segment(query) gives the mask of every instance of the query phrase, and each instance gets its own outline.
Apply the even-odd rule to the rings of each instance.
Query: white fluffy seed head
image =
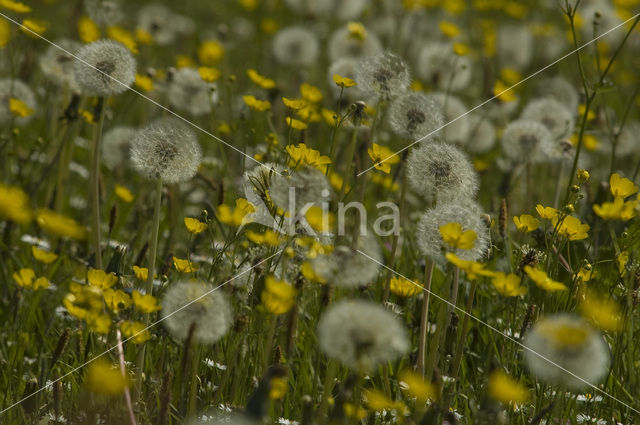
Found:
[[[161,311],[164,318],[163,324],[176,339],[186,340],[193,324],[195,325],[194,338],[201,343],[214,343],[224,336],[231,326],[233,317],[230,302],[221,290],[214,290],[215,287],[198,280],[182,281],[172,284],[163,297]]]
[[[478,182],[477,175],[471,163],[465,153],[453,145],[442,143],[421,143],[412,150],[407,159],[407,178],[412,188],[429,200],[435,199],[439,202],[446,202],[458,199],[474,199],[478,189]]]
[[[405,330],[400,320],[392,313],[380,305],[365,300],[344,300],[331,305],[318,321],[318,337],[320,348],[327,356],[338,360],[346,366],[358,371],[369,371],[381,363],[394,360],[408,351],[409,344]]]
[[[335,245],[334,249],[330,254],[318,256],[313,260],[312,265],[314,272],[326,282],[338,287],[347,288],[357,288],[366,286],[372,283],[378,275],[380,266],[376,262],[382,262],[382,256],[380,247],[373,233],[369,230],[366,235],[359,235],[357,243],[357,249],[363,252],[371,258],[368,258],[351,247],[350,243],[340,244]]]
[[[332,62],[342,58],[346,58],[357,59],[377,54],[383,50],[382,45],[377,36],[372,32],[367,31],[363,38],[353,36],[348,26],[343,26],[335,31],[331,36],[328,42],[327,50],[329,58]]]
[[[272,47],[276,60],[282,64],[292,66],[310,66],[315,62],[320,52],[320,48],[318,40],[315,34],[311,31],[302,27],[295,26],[280,30],[274,37]]]
[[[85,9],[90,19],[100,26],[105,27],[113,26],[120,22],[124,17],[120,2],[111,0],[85,0]]]
[[[460,56],[455,53],[451,44],[444,42],[431,42],[422,47],[418,55],[417,64],[417,74],[424,80],[432,86],[439,90],[456,92],[467,87],[471,81],[472,71],[472,64],[470,60],[467,56]]]
[[[201,161],[201,151],[200,146],[195,135],[186,125],[174,118],[161,118],[142,129],[138,131],[131,144],[131,160],[138,171],[147,178],[152,179],[159,177],[165,182],[170,184],[183,182],[192,178],[196,173]]]
[[[534,38],[528,26],[520,25],[503,25],[499,28],[496,42],[497,44],[497,52],[502,68],[514,68],[520,71],[530,64],[533,58],[534,46]]]
[[[129,166],[130,163],[129,156],[131,144],[137,133],[136,128],[125,126],[118,126],[106,132],[103,137],[102,150],[102,158],[107,167],[112,170]]]
[[[442,127],[445,123],[441,107],[435,100],[420,92],[407,92],[394,99],[389,108],[389,119],[392,129],[397,133],[414,140],[420,139]],[[422,140],[426,141],[432,141],[441,137],[441,131],[439,131]]]
[[[505,156],[512,161],[517,162],[540,162],[548,158],[553,147],[554,143],[552,134],[543,124],[537,121],[529,120],[518,120],[510,123],[504,129],[501,141],[502,149]]]
[[[102,39],[81,47],[76,56],[79,60],[74,61],[73,69],[77,83],[85,94],[101,96],[109,96],[122,93],[135,81],[136,62],[131,52],[124,46],[118,42],[106,39]]]
[[[537,92],[543,97],[550,97],[566,105],[570,111],[575,111],[578,109],[579,101],[579,94],[575,87],[566,79],[560,76],[555,76],[541,81],[537,87]]]
[[[564,104],[551,97],[546,97],[533,100],[526,105],[521,115],[521,119],[537,121],[543,124],[548,129],[555,140],[560,140],[570,137],[573,132],[575,121],[573,112]]]
[[[359,62],[356,78],[357,82],[365,92],[379,96],[384,99],[389,99],[399,96],[405,92],[409,86],[410,82],[409,72],[406,63],[399,57],[389,52],[383,52],[372,56],[366,57]]]
[[[24,117],[16,117],[10,109],[10,99],[12,98],[20,100],[29,108],[35,111],[37,108],[37,103],[35,95],[29,86],[20,80],[16,79],[0,79],[0,125],[3,125],[12,121],[16,124],[21,126],[26,124],[34,117],[35,113]]]
[[[343,21],[356,20],[362,13],[365,8],[369,3],[369,0],[316,0],[312,1],[306,0],[285,0],[286,5],[301,15],[336,19]]]
[[[588,387],[587,383],[595,385],[607,374],[610,362],[610,350],[602,335],[581,317],[565,314],[559,314],[539,320],[525,337],[524,344],[527,348],[524,352],[524,359],[530,371],[541,380],[573,390],[578,391]],[[579,379],[570,374],[577,375]],[[569,373],[560,368],[566,369]]]
[[[47,79],[56,85],[62,87],[66,87],[74,93],[80,93],[80,88],[76,81],[73,69],[75,59],[72,55],[76,54],[82,45],[77,41],[69,39],[60,39],[55,42],[56,45],[48,47],[44,54],[41,55],[38,61],[40,69]],[[62,47],[65,50],[61,50],[58,46]]]
[[[472,113],[468,115],[469,127],[469,132],[466,141],[463,145],[469,152],[481,154],[491,150],[495,144],[496,138],[496,131],[492,122],[486,117],[479,113]]]
[[[446,259],[443,252],[452,252],[460,258],[466,260],[477,261],[485,257],[489,243],[489,234],[487,226],[482,217],[482,210],[475,202],[469,201],[462,197],[456,202],[440,203],[435,207],[427,210],[420,219],[417,226],[417,243],[421,253],[440,265],[446,264]],[[453,222],[459,223],[464,231],[473,230],[477,236],[472,249],[456,249],[445,243],[440,232],[440,227]]]
[[[217,102],[217,96],[215,90],[216,85],[204,81],[196,68],[185,67],[179,69],[174,73],[167,93],[170,104],[179,110],[185,111],[194,116],[200,116],[210,113],[212,105]]]
[[[358,60],[352,58],[344,57],[332,63],[329,67],[327,75],[328,86],[336,100],[342,91],[343,100],[347,100],[353,103],[358,100],[363,100],[367,94],[357,85],[343,90],[334,83],[333,76],[337,74],[343,77],[347,77],[355,81],[357,72]]]
[[[275,206],[295,216],[308,204],[322,207],[322,202],[329,202],[331,191],[329,183],[325,175],[322,171],[308,166],[304,166],[290,172],[289,174],[273,175],[271,179],[271,185],[269,189],[269,195]]]
[[[470,125],[467,106],[457,96],[441,92],[435,92],[427,95],[429,99],[434,100],[443,111],[444,121],[449,124],[442,130],[444,135],[444,140],[450,143],[457,143],[462,144],[468,139]]]
[[[187,34],[193,31],[194,26],[192,21],[185,17],[177,14],[162,4],[158,3],[152,3],[141,8],[137,16],[137,27],[143,30],[152,36],[155,43],[161,46],[165,46],[173,43],[179,34]]]

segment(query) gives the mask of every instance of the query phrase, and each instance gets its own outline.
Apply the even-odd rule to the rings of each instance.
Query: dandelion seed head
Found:
[[[86,11],[90,19],[100,26],[105,27],[116,25],[118,23],[123,20],[124,16],[120,2],[109,0],[85,0],[84,2]]]
[[[497,39],[496,41],[498,57],[503,68],[512,68],[519,70],[526,68],[531,62],[533,58],[534,46],[534,38],[528,26],[524,25],[501,25],[498,30]]]
[[[615,156],[619,158],[627,157],[629,155],[637,151],[638,147],[638,136],[640,133],[640,121],[632,121],[625,124],[625,125],[620,132],[617,143],[615,152]]]
[[[391,127],[395,132],[411,139],[416,139],[421,138],[438,129],[445,123],[441,107],[435,100],[430,98],[422,93],[416,92],[408,92],[393,100],[389,108],[389,119]],[[438,131],[424,141],[430,141],[438,139],[441,133]]]
[[[424,45],[418,54],[416,68],[417,74],[424,80],[439,90],[457,92],[467,87],[471,81],[472,73],[472,64],[470,60],[467,56],[460,56],[455,53],[451,44],[446,42],[431,42]]]
[[[141,8],[138,13],[137,18],[137,27],[152,36],[154,43],[164,47],[174,42],[180,34],[187,34],[193,32],[193,22],[189,19],[183,16],[177,14],[162,4],[158,3],[152,3]]]
[[[560,76],[555,76],[541,81],[537,88],[538,93],[543,97],[550,97],[565,105],[569,111],[575,111],[578,109],[579,101],[579,94],[575,87],[566,79]]]
[[[366,235],[359,235],[356,248],[375,260],[373,261],[352,248],[350,244],[339,244],[335,246],[332,252],[326,255],[320,255],[313,260],[312,265],[315,274],[323,280],[337,287],[348,288],[359,288],[370,284],[377,278],[380,266],[375,262],[379,262],[383,261],[380,247],[372,231],[368,231]]]
[[[472,261],[477,261],[486,256],[486,251],[489,245],[489,234],[487,226],[483,219],[480,207],[474,202],[466,200],[463,195],[455,202],[438,203],[436,207],[427,210],[418,221],[416,240],[421,253],[440,265],[447,264],[443,252],[445,248],[463,260]],[[452,222],[459,223],[464,231],[473,230],[477,236],[472,249],[455,249],[451,251],[451,247],[444,242],[440,231],[440,227]]]
[[[330,65],[327,74],[328,87],[329,87],[335,99],[337,99],[342,91],[343,99],[353,102],[363,99],[366,95],[358,85],[356,85],[345,90],[341,90],[339,86],[335,84],[333,77],[335,74],[355,80],[357,74],[358,60],[352,58],[344,57],[337,60]]]
[[[162,314],[164,318],[163,324],[176,339],[186,340],[189,334],[191,326],[195,324],[194,338],[201,343],[214,343],[224,336],[232,324],[232,311],[230,303],[222,291],[214,290],[213,286],[197,280],[181,281],[170,285],[162,300]]]
[[[531,120],[518,120],[510,123],[504,129],[501,141],[503,152],[506,157],[517,162],[540,162],[548,157],[553,146],[553,137],[549,130],[542,123]]]
[[[329,58],[332,62],[342,58],[346,58],[357,59],[374,55],[380,53],[383,49],[382,45],[377,36],[372,32],[367,31],[363,38],[353,36],[348,26],[343,26],[335,31],[331,36],[328,42],[327,50]]]
[[[329,182],[323,172],[315,168],[305,166],[292,171],[288,174],[276,175],[272,177],[269,195],[274,204],[281,209],[297,216],[300,211],[308,204],[321,206],[321,203],[329,201],[329,196],[324,196],[323,193],[331,193]],[[292,205],[295,211],[288,211]]]
[[[21,117],[14,115],[10,108],[10,99],[17,99],[25,104],[27,108],[35,111],[37,108],[37,103],[35,94],[27,84],[20,80],[16,79],[0,79],[0,126],[13,121],[20,126],[27,124],[34,117],[33,113],[27,116]]]
[[[194,116],[200,116],[210,113],[212,105],[217,103],[216,84],[205,82],[196,68],[185,67],[177,70],[173,75],[168,90],[167,94],[170,104],[176,108],[187,112]]]
[[[570,109],[564,104],[550,97],[546,97],[533,100],[526,105],[521,115],[521,119],[537,121],[543,124],[550,132],[553,138],[557,140],[569,137],[573,132],[575,122],[574,115]]]
[[[339,0],[316,0],[312,1],[304,0],[284,0],[287,6],[300,14],[316,17],[328,17],[342,21],[355,20],[360,16],[369,3],[369,0],[351,0],[347,1]]]
[[[470,152],[479,154],[484,153],[492,149],[495,144],[496,138],[496,131],[492,122],[481,114],[477,113],[472,113],[468,115],[469,127],[469,133],[464,144],[465,148]]]
[[[132,141],[135,137],[137,132],[136,128],[125,126],[118,126],[106,132],[103,137],[102,150],[102,159],[109,169],[114,170],[130,164],[129,160],[130,146]]]
[[[574,374],[591,384],[596,385],[607,374],[610,362],[610,355],[609,348],[601,334],[580,317],[566,314],[560,314],[540,319],[525,337],[524,344],[529,349],[524,351],[524,359],[530,371],[538,378],[548,383],[562,386],[569,389],[579,391],[589,385],[550,363],[550,361]],[[549,360],[545,360],[535,353],[539,354]]]
[[[320,52],[320,48],[318,40],[315,34],[306,28],[294,26],[280,30],[274,37],[272,46],[275,57],[277,61],[285,65],[294,66],[308,66],[313,64],[316,60]]]
[[[359,62],[357,71],[356,80],[363,90],[372,94],[377,95],[384,99],[390,99],[400,95],[406,91],[410,82],[409,72],[406,63],[399,57],[389,52],[383,52],[372,56],[366,57]]]
[[[436,198],[440,202],[446,202],[457,199],[474,198],[478,190],[478,179],[471,163],[464,152],[452,145],[444,143],[421,143],[411,151],[407,160],[407,176],[409,183],[414,190],[428,199]]]
[[[321,317],[318,324],[318,337],[320,348],[327,356],[338,360],[346,366],[354,369],[367,371],[384,362],[394,360],[408,351],[409,345],[406,333],[400,320],[392,313],[380,305],[365,300],[344,300],[331,305]]]
[[[85,94],[101,96],[112,96],[123,92],[135,81],[136,62],[130,51],[120,43],[112,40],[103,39],[83,46],[79,49],[76,56],[81,60],[74,61],[73,68],[76,81]]]
[[[80,88],[75,78],[74,69],[75,58],[72,56],[80,49],[81,45],[79,42],[69,39],[60,39],[55,42],[56,46],[52,46],[48,47],[44,54],[41,55],[38,61],[40,69],[46,78],[57,86],[66,87],[74,93],[80,93]],[[64,51],[59,48],[62,47]]]
[[[470,129],[470,123],[468,113],[468,109],[461,99],[454,95],[439,92],[435,92],[427,95],[429,99],[434,100],[440,107],[443,112],[444,120],[448,125],[442,130],[444,134],[444,140],[451,143],[458,143],[462,144],[467,141]]]
[[[153,179],[159,176],[166,183],[179,183],[191,179],[196,173],[201,161],[201,149],[195,135],[186,125],[174,118],[161,118],[138,131],[131,143],[131,160],[137,170],[148,179]]]

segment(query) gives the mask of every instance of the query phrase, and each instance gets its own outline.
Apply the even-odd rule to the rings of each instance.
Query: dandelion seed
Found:
[[[12,121],[21,126],[25,125],[34,117],[34,113],[37,109],[36,97],[30,87],[22,81],[15,79],[0,79],[0,125],[4,125]],[[22,106],[22,110],[29,111],[32,113],[18,114],[14,112],[18,106],[18,102]],[[16,106],[11,108],[12,104]]]
[[[423,215],[417,225],[417,244],[422,254],[430,258],[440,265],[445,264],[446,260],[443,251],[451,251],[462,260],[475,261],[484,257],[489,241],[488,229],[482,218],[479,206],[471,202],[463,203],[440,203],[434,208],[427,210]],[[453,249],[444,241],[439,228],[451,222],[459,223],[463,231],[472,230],[477,235],[473,248],[469,249]]]
[[[74,93],[80,93],[80,88],[76,80],[74,72],[74,63],[75,59],[72,55],[76,53],[82,45],[76,41],[68,39],[55,40],[55,46],[50,46],[40,57],[38,61],[39,66],[42,72],[49,81],[61,87],[66,87]]]
[[[198,342],[208,344],[214,343],[226,334],[232,323],[232,312],[230,303],[222,292],[214,290],[214,287],[201,281],[182,281],[172,284],[164,295],[162,303],[163,309],[164,323],[170,333],[177,339],[184,340],[188,337],[191,326],[195,326],[194,337]]]
[[[409,85],[409,74],[406,63],[399,57],[389,52],[384,52],[376,55],[367,57],[361,60],[357,67],[356,81],[363,91],[379,96],[384,99],[390,99],[400,95],[408,89]]]
[[[323,172],[315,168],[308,166],[304,166],[298,168],[287,175],[276,175],[272,177],[269,192],[273,204],[296,217],[301,209],[306,205],[322,206],[322,202],[328,202],[331,193],[329,183]],[[294,211],[289,211],[290,207],[294,207]]]
[[[103,39],[88,44],[80,48],[76,55],[79,60],[74,61],[73,69],[76,81],[82,90],[88,95],[107,96],[119,94],[125,91],[135,81],[136,62],[130,51],[120,43],[112,40]]]
[[[539,320],[525,337],[524,344],[529,349],[524,352],[525,362],[532,373],[542,380],[552,384],[560,385],[572,390],[578,391],[588,386],[583,380],[594,385],[608,372],[610,360],[609,348],[601,335],[585,321],[578,317],[564,314],[560,314]],[[555,365],[559,366],[580,378],[576,378]],[[548,361],[539,356],[545,357]]]
[[[103,27],[107,27],[115,25],[124,19],[124,14],[122,11],[120,3],[116,1],[102,0],[84,0],[85,9],[91,20]]]
[[[112,170],[118,170],[123,168],[127,168],[131,164],[129,155],[131,142],[135,137],[137,130],[132,127],[124,126],[119,126],[111,129],[104,134],[102,146],[102,158],[107,167]]]
[[[348,367],[361,371],[367,371],[384,362],[391,361],[404,354],[409,348],[409,343],[404,329],[401,322],[395,315],[379,305],[367,301],[355,300],[347,300],[335,303],[322,315],[318,324],[318,339],[321,350],[330,357],[338,360]]]
[[[316,35],[308,29],[301,27],[289,27],[279,31],[274,38],[272,47],[274,55],[277,61],[285,65],[294,66],[309,66],[315,62],[320,52],[320,47]]]
[[[554,144],[551,132],[540,122],[529,120],[519,120],[509,123],[504,129],[501,141],[503,152],[506,157],[514,161],[521,162],[540,162],[549,157]]]
[[[162,4],[158,3],[154,3],[143,6],[139,11],[137,17],[137,27],[141,30],[150,35],[153,41],[160,46],[167,46],[173,43],[179,35],[193,33],[194,26],[192,21],[184,16],[178,15]]]
[[[529,102],[525,107],[521,115],[521,119],[536,121],[542,123],[550,132],[553,138],[557,140],[561,140],[570,136],[573,132],[575,121],[573,113],[565,105],[552,98],[541,98]]]
[[[203,80],[197,68],[190,67],[185,67],[176,71],[173,76],[167,92],[168,99],[175,108],[186,111],[194,116],[201,116],[211,112],[212,105],[217,104],[217,98],[216,85]]]
[[[397,97],[391,104],[389,110],[389,121],[393,130],[397,133],[411,139],[417,139],[428,135],[443,126],[445,122],[441,106],[435,100],[419,92],[408,92]],[[424,140],[429,141],[437,140],[441,136],[437,133]]]
[[[149,179],[160,177],[166,183],[179,183],[189,180],[196,174],[201,161],[201,151],[200,146],[194,133],[182,123],[172,118],[162,118],[155,121],[146,127],[138,131],[131,143],[131,160],[137,170],[145,177]]]
[[[471,81],[472,71],[472,64],[469,58],[465,56],[461,56],[456,54],[451,43],[445,42],[431,42],[424,45],[418,54],[416,69],[419,76],[425,81],[439,90],[457,92],[467,87]]]
[[[407,160],[407,176],[409,183],[414,190],[422,195],[427,199],[434,199],[445,202],[455,199],[473,199],[477,193],[478,187],[477,176],[471,163],[464,153],[454,146],[443,143],[422,143],[411,151]]]

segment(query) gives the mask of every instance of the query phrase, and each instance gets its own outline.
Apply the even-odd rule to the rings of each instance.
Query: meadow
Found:
[[[220,0],[214,1],[0,0],[0,425],[176,425],[229,424],[233,425],[640,424],[640,142],[640,0]]]

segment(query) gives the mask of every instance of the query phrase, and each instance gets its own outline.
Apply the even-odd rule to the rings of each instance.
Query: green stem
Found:
[[[431,286],[434,268],[434,262],[428,258],[425,267],[425,278],[423,294],[423,301],[420,326],[420,332],[418,350],[418,356],[416,366],[417,371],[424,377],[425,375],[425,363],[426,339],[427,335],[429,303],[430,297]]]
[[[90,190],[92,210],[92,240],[94,247],[96,269],[102,269],[101,244],[100,219],[100,194],[99,179],[100,153],[105,114],[105,99],[101,97],[98,101],[99,115],[98,123],[94,130],[91,158],[91,186]]]

